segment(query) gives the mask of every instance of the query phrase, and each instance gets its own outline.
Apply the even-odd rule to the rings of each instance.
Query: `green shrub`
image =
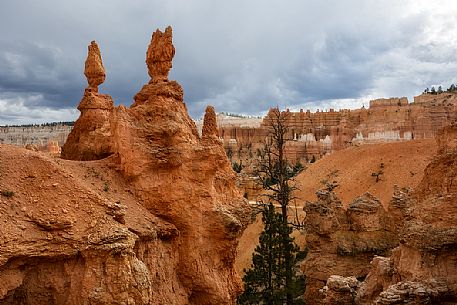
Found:
[[[14,192],[9,190],[3,190],[1,192],[0,191],[1,195],[10,198],[8,197],[12,197],[14,196]]]

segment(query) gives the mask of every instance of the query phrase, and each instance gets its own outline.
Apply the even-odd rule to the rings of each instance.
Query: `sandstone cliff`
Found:
[[[40,148],[45,148],[49,141],[57,141],[59,146],[63,146],[68,136],[72,129],[72,126],[66,125],[62,123],[50,123],[52,124],[21,126],[4,126],[0,127],[0,144],[10,144],[19,146],[34,145]]]
[[[364,108],[352,110],[347,109],[311,112],[310,110],[294,112],[288,110],[286,125],[288,128],[286,154],[287,158],[293,163],[297,160],[308,161],[313,158],[319,158],[326,154],[352,146],[368,143],[378,143],[404,141],[409,141],[415,139],[434,139],[439,129],[448,125],[457,118],[457,93],[444,93],[437,95],[422,95],[415,98],[415,103],[408,103],[407,98],[393,98],[372,100],[368,109]],[[254,151],[262,146],[267,133],[269,119],[267,114],[260,127],[223,126],[219,127],[219,135],[223,139],[225,148],[237,151],[240,147],[251,146]],[[236,160],[240,159],[235,156]]]
[[[163,33],[158,30],[154,33],[147,55],[147,64],[152,80],[137,93],[130,109],[123,106],[113,107],[109,96],[98,93],[88,76],[89,85],[79,106],[81,114],[61,154],[68,160],[54,160],[34,152],[0,145],[0,189],[15,192],[11,197],[2,196],[0,220],[6,224],[2,234],[0,252],[0,304],[232,304],[241,287],[234,263],[238,239],[247,222],[247,204],[235,187],[235,177],[219,141],[200,139],[195,125],[187,113],[181,86],[175,81],[168,81],[167,77],[174,51],[171,41],[171,27]],[[205,138],[213,139],[213,128],[209,122]],[[84,162],[79,160],[96,160],[91,162]]]

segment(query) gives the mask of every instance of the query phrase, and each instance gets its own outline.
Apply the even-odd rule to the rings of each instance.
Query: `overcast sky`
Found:
[[[207,104],[215,105],[217,111],[251,114],[262,114],[272,106],[312,109],[360,107],[371,99],[381,97],[406,96],[410,99],[427,87],[440,84],[444,87],[457,82],[457,5],[455,1],[391,0],[237,0],[226,1],[206,0],[134,0],[130,1],[112,0],[71,1],[53,0],[0,0],[0,124],[36,123],[76,119],[80,115],[76,109],[87,83],[83,73],[88,44],[94,39],[99,43],[107,76],[105,83],[100,86],[100,92],[112,95],[116,103],[129,106],[135,93],[149,80],[145,63],[145,53],[153,31],[171,24],[176,53],[170,78],[178,81],[184,88],[186,104],[192,117],[199,118]]]

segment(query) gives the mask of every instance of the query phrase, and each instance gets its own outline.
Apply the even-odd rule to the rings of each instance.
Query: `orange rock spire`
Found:
[[[85,62],[85,69],[84,74],[86,77],[89,85],[86,89],[90,89],[93,91],[98,92],[98,86],[104,82],[106,76],[104,67],[102,61],[100,50],[96,42],[92,41],[88,48],[88,54],[87,58]]]
[[[151,83],[165,82],[168,81],[168,74],[172,66],[172,60],[175,54],[175,49],[172,42],[172,29],[169,25],[165,30],[165,32],[162,32],[158,29],[154,32],[146,54],[146,62],[148,69],[148,73],[151,78]]]
[[[213,106],[207,106],[205,112],[202,130],[202,137],[205,138],[210,138],[217,137],[218,133],[216,119],[216,114]]]

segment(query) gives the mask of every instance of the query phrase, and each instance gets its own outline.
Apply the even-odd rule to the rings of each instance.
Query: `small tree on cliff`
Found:
[[[288,128],[286,122],[288,112],[282,112],[277,108],[270,111],[267,117],[270,129],[268,140],[261,155],[257,170],[260,179],[264,188],[267,192],[268,204],[263,206],[262,217],[264,228],[259,239],[259,244],[253,255],[253,263],[243,279],[245,286],[245,291],[238,299],[238,304],[254,304],[289,305],[304,304],[303,298],[305,283],[304,275],[300,274],[297,263],[304,258],[306,252],[302,251],[295,245],[291,236],[293,224],[289,222],[288,208],[293,198],[292,193],[296,189],[292,182],[291,167],[284,156]],[[276,212],[274,205],[279,205],[281,213]]]

